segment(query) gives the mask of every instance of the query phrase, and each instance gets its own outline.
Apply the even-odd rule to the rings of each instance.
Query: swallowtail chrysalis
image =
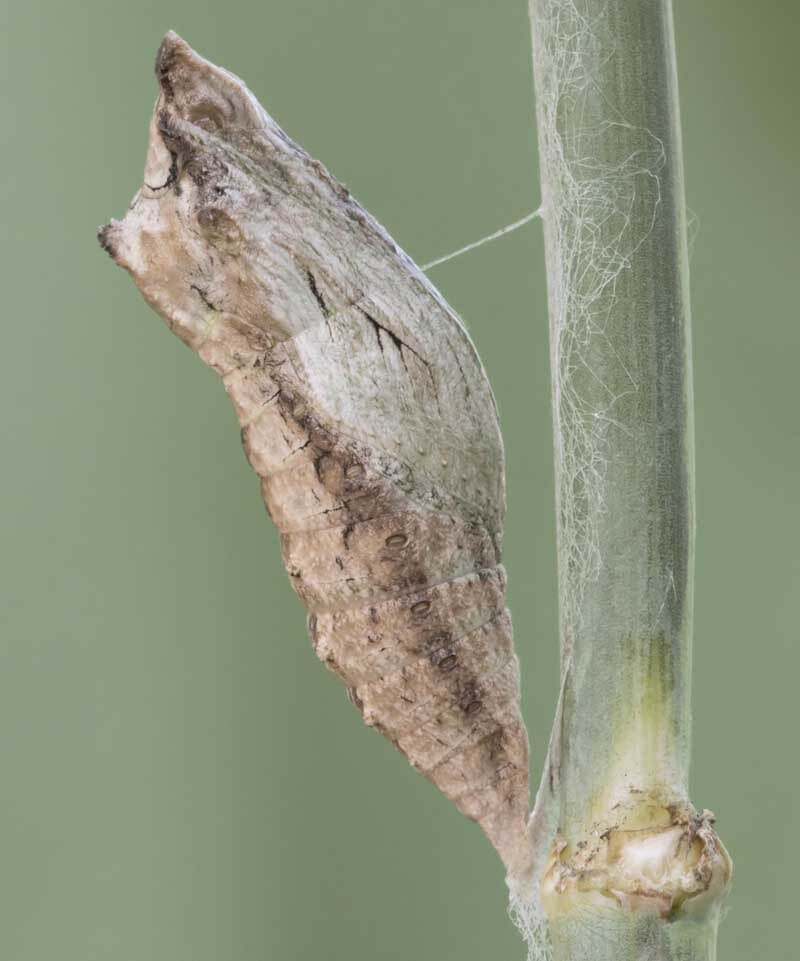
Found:
[[[342,681],[365,720],[388,738],[468,816],[480,824],[513,874],[527,860],[528,755],[501,557],[504,492],[503,450],[495,404],[483,367],[461,322],[420,270],[329,173],[284,134],[238,78],[202,59],[174,33],[160,47],[156,67],[160,90],[152,119],[145,178],[124,219],[101,229],[100,241],[172,330],[220,374],[241,423],[243,446],[260,482],[267,509],[278,528],[289,580],[308,610],[309,631],[317,654]]]

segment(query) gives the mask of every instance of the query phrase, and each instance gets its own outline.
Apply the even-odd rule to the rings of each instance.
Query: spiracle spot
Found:
[[[405,533],[397,532],[387,537],[385,541],[386,546],[392,549],[398,549],[404,547],[408,542],[408,537]]]
[[[423,650],[433,659],[435,659],[439,651],[447,652],[451,646],[452,637],[450,632],[444,631],[439,631],[426,636],[423,641]]]
[[[456,666],[458,660],[456,654],[449,654],[440,661],[439,662],[438,667],[444,672],[451,672]],[[480,702],[474,700],[473,704],[478,704],[480,707]],[[469,714],[469,705],[467,711]]]
[[[431,607],[431,602],[428,600],[421,600],[412,605],[410,609],[412,615],[417,618],[421,619],[425,617],[430,613]]]
[[[466,714],[471,716],[477,714],[482,708],[482,702],[478,699],[474,699],[468,703],[464,709]]]
[[[331,451],[335,445],[335,440],[328,432],[316,426],[311,426],[310,437],[313,444],[316,448],[322,451]],[[294,415],[299,416],[295,408]]]
[[[332,456],[327,455],[318,459],[315,466],[319,478],[326,490],[335,495],[341,495],[343,492],[343,474],[341,464]]]

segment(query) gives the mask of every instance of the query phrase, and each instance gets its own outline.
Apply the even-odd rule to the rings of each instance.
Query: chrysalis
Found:
[[[100,241],[176,334],[221,375],[241,424],[243,444],[281,538],[283,557],[291,583],[309,611],[309,630],[317,654],[342,681],[367,723],[382,732],[466,814],[479,822],[514,875],[527,859],[528,740],[519,710],[518,670],[504,597],[505,575],[500,563],[504,496],[503,453],[495,403],[476,351],[456,316],[416,266],[331,175],[284,134],[239,79],[201,58],[174,34],[167,34],[156,61],[160,92],[153,115],[144,182],[124,219],[100,230]]]

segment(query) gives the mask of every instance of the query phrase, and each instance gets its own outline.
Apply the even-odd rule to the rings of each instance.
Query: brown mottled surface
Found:
[[[155,66],[161,90],[153,113],[144,182],[124,219],[100,230],[101,242],[177,335],[220,374],[240,420],[245,453],[259,477],[267,509],[281,532],[282,554],[292,585],[309,610],[309,628],[317,654],[343,681],[366,722],[381,731],[466,814],[480,823],[515,877],[527,867],[528,760],[526,732],[520,716],[518,672],[500,562],[504,503],[503,453],[494,400],[476,351],[459,320],[422,273],[338,182],[279,129],[239,79],[202,59],[174,34],[166,35]]]

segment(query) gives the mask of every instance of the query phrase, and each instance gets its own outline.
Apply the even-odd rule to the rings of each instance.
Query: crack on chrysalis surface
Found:
[[[213,303],[209,299],[205,290],[204,290],[195,284],[190,284],[190,289],[196,293],[207,308],[214,312],[219,312],[219,308]]]
[[[400,355],[402,362],[406,366],[403,354],[403,349],[407,350],[417,358],[427,369],[433,381],[432,373],[430,369],[430,363],[406,342],[401,339],[394,331],[377,321],[372,315],[362,308],[358,307],[359,311],[372,326],[375,332],[378,344],[382,354],[384,351],[383,343],[381,337],[381,331],[388,336]]]
[[[318,287],[315,276],[310,269],[306,269],[306,277],[310,290],[316,301],[322,313],[326,319],[330,318],[330,311]]]
[[[151,185],[144,181],[144,186],[154,192],[165,190],[177,181],[179,173],[177,156],[176,152],[170,150],[171,163],[166,180],[163,184],[157,185]]]

